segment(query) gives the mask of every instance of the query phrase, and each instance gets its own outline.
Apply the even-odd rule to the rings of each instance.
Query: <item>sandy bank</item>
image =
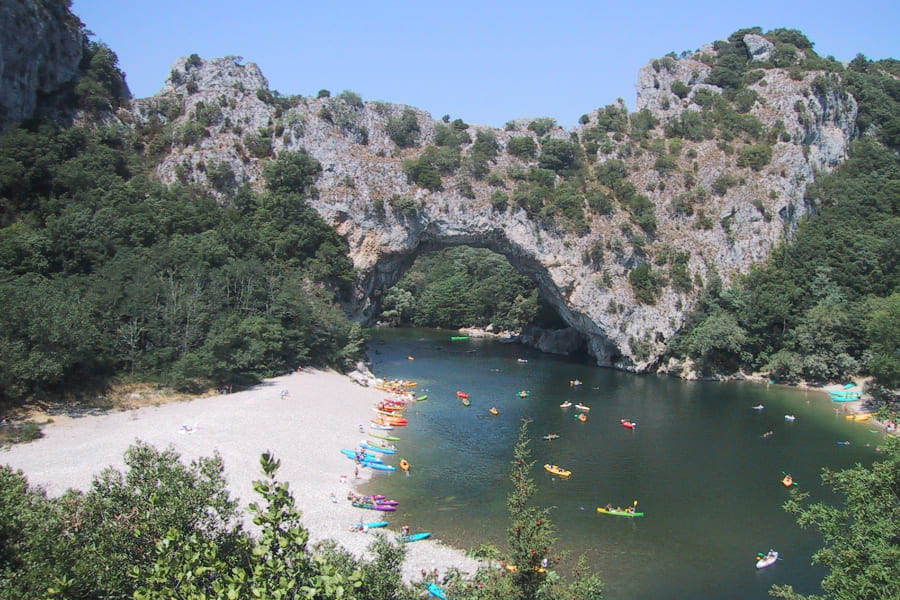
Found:
[[[281,462],[278,479],[289,482],[312,542],[331,538],[355,554],[362,555],[374,535],[348,531],[351,522],[389,520],[392,539],[402,524],[402,507],[394,514],[354,508],[346,499],[347,491],[354,488],[354,463],[339,452],[343,448],[354,448],[362,437],[358,428],[372,417],[372,406],[384,397],[384,392],[361,386],[335,372],[307,370],[269,380],[248,391],[101,415],[58,419],[43,428],[44,438],[0,451],[0,462],[24,471],[30,482],[44,487],[50,495],[58,495],[70,488],[87,489],[93,477],[107,466],[124,469],[123,452],[138,439],[161,449],[171,445],[186,461],[219,452],[223,459],[230,493],[244,506],[257,499],[252,489],[252,481],[262,478],[258,457],[269,449]],[[478,564],[458,550],[443,545],[437,540],[409,543],[403,571],[407,581],[418,581],[421,570],[456,568],[472,574]],[[360,468],[360,482],[401,474],[377,472]],[[182,432],[182,426],[190,426],[192,433]],[[439,540],[441,532],[431,532]]]

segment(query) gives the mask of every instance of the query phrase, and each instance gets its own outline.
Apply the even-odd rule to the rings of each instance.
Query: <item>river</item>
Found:
[[[823,467],[839,470],[858,463],[871,464],[884,434],[867,424],[847,420],[840,404],[833,403],[826,394],[747,382],[685,382],[672,377],[629,374],[488,339],[451,340],[452,332],[418,329],[375,329],[370,344],[373,372],[380,377],[418,381],[414,391],[429,397],[406,410],[409,426],[396,428],[398,453],[412,464],[411,473],[376,473],[366,492],[387,494],[401,502],[395,519],[464,550],[488,542],[504,547],[510,459],[523,421],[528,419],[538,503],[550,507],[558,539],[553,550],[566,553],[560,570],[571,568],[582,554],[605,582],[605,599],[765,599],[772,584],[791,584],[798,593],[817,593],[825,570],[811,564],[811,555],[822,545],[818,531],[801,529],[781,507],[790,494],[780,481],[786,471],[814,500],[837,501],[819,479]],[[635,519],[597,514],[598,505],[629,506],[635,502],[645,517]],[[776,548],[783,558],[768,569],[755,569],[756,554]],[[548,462],[573,471],[568,480],[551,475],[541,467]],[[575,418],[578,402],[590,407],[585,423]],[[469,393],[471,406],[463,407],[455,392]],[[632,431],[619,423],[624,417],[638,424]],[[545,442],[543,435],[557,433],[560,438]],[[559,408],[568,399],[574,406]]]

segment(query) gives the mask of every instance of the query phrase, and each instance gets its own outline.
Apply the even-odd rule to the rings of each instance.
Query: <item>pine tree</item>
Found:
[[[530,441],[527,435],[529,421],[525,421],[521,428],[518,440],[514,449],[514,458],[511,462],[511,481],[514,487],[507,499],[507,504],[511,525],[507,532],[511,563],[516,565],[518,569],[511,574],[519,598],[528,599],[535,598],[539,590],[547,579],[547,569],[541,564],[550,564],[550,548],[556,540],[554,536],[554,526],[549,518],[550,508],[536,507],[530,503],[536,489],[534,481],[530,475],[535,463],[531,458]]]

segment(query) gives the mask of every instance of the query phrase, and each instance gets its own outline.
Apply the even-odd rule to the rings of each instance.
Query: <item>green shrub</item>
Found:
[[[683,82],[679,80],[677,80],[672,83],[671,88],[672,93],[673,93],[681,99],[683,99],[687,97],[691,90],[691,87],[687,85]]]
[[[738,166],[744,167],[748,166],[755,171],[759,171],[770,162],[772,155],[772,148],[766,144],[756,144],[740,148],[737,163]]]
[[[537,145],[531,136],[517,136],[509,139],[507,143],[507,152],[511,155],[524,160],[532,159],[536,156],[537,150]]]
[[[530,122],[527,129],[535,133],[538,137],[542,137],[548,134],[556,125],[555,119],[549,118],[539,118]]]
[[[417,116],[414,110],[407,107],[399,117],[389,117],[386,122],[385,128],[387,134],[394,143],[400,148],[408,148],[416,145],[420,131],[420,127],[418,121]]]

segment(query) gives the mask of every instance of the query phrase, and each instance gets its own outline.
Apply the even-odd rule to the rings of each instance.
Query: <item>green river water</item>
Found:
[[[375,329],[370,346],[373,372],[380,377],[417,380],[416,393],[429,396],[405,411],[410,423],[391,432],[402,437],[394,463],[402,456],[413,465],[410,474],[375,472],[366,492],[385,494],[400,501],[400,510],[389,518],[397,530],[403,523],[464,550],[485,542],[504,546],[509,464],[522,421],[528,418],[538,503],[551,507],[558,540],[554,550],[568,553],[560,568],[572,567],[582,554],[605,581],[605,597],[612,600],[743,599],[767,598],[772,584],[791,584],[799,593],[816,593],[825,571],[810,562],[822,542],[816,530],[802,530],[781,507],[790,492],[780,484],[785,471],[815,500],[838,501],[819,482],[823,466],[836,470],[874,461],[884,434],[867,424],[847,420],[840,404],[833,403],[826,394],[764,384],[692,382],[656,375],[633,375],[490,340],[451,341],[452,332],[417,329]],[[598,514],[595,509],[608,503],[625,507],[636,500],[644,518],[631,519]],[[756,553],[776,548],[784,559],[764,570],[755,569]],[[565,400],[590,406],[586,423],[574,418],[577,410],[558,406]],[[549,462],[573,471],[567,481],[551,475],[541,467]],[[458,389],[470,394],[471,406],[465,408],[455,396]],[[637,422],[633,431],[620,424],[622,417]],[[559,440],[543,441],[543,434],[559,433]],[[524,400],[516,394],[519,390],[531,391]]]

